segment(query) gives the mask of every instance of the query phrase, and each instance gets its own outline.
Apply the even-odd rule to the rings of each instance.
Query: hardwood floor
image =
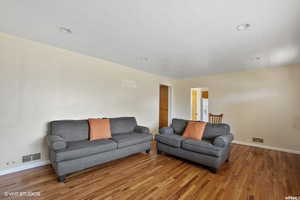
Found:
[[[23,199],[42,199],[70,200],[82,199],[86,200],[107,199],[166,199],[170,200],[179,199],[195,200],[216,199],[224,199],[233,200],[237,199],[254,200],[283,200],[287,196],[291,196],[300,195],[300,155],[292,154],[245,146],[235,144],[232,147],[231,159],[229,163],[224,164],[218,174],[212,174],[205,167],[163,154],[157,156],[154,149],[150,154],[142,153],[115,161],[73,174],[67,178],[65,183],[61,183],[57,182],[56,177],[50,165],[32,169],[0,177],[0,185],[1,199],[22,199],[14,197],[5,197],[3,192],[40,192],[40,197],[28,197]]]

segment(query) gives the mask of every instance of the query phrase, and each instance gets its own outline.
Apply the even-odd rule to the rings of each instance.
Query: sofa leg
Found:
[[[150,149],[148,149],[147,148],[146,153],[150,153]]]
[[[65,177],[67,176],[63,175],[61,176],[59,176],[58,179],[59,182],[64,182],[65,181]]]
[[[230,160],[231,149],[229,149],[228,156],[226,160],[226,162],[229,162]]]
[[[208,169],[210,170],[210,171],[215,174],[218,173],[218,168],[214,168],[212,167]]]

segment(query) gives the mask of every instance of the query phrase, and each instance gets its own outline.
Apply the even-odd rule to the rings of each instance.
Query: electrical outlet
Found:
[[[264,139],[262,138],[253,137],[252,140],[253,142],[260,143],[264,143]]]

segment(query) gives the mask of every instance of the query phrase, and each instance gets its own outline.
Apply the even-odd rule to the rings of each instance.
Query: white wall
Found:
[[[230,124],[236,140],[243,142],[252,142],[252,137],[262,137],[265,141],[264,145],[292,150],[300,151],[300,65],[274,68],[267,68],[258,70],[202,77],[186,80],[177,80],[174,86],[174,116],[180,118],[190,119],[190,88],[208,88],[209,92],[209,111],[213,113],[224,113],[224,122]]]
[[[52,120],[67,119],[83,119],[91,117],[98,117],[135,116],[140,124],[150,127],[154,132],[158,125],[159,95],[159,83],[172,83],[166,78],[139,71],[117,64],[87,56],[31,41],[0,33],[0,153],[0,170],[20,166],[22,156],[28,154],[42,152],[42,160],[47,160],[47,152],[44,137],[46,133],[46,123]],[[133,82],[133,87],[127,87]],[[12,165],[12,161],[17,162]],[[7,161],[11,164],[6,165]]]

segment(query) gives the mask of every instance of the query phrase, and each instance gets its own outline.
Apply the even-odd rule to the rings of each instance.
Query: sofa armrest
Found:
[[[47,143],[50,149],[56,150],[65,149],[67,146],[66,141],[62,137],[55,135],[47,135]]]
[[[174,134],[174,132],[173,128],[169,127],[162,127],[164,128],[160,128],[159,131],[160,134]]]
[[[234,137],[233,134],[229,134],[225,135],[219,136],[214,139],[213,144],[218,147],[225,147],[229,145],[233,140]]]
[[[148,127],[140,126],[136,126],[134,131],[140,133],[150,133],[150,129]]]

